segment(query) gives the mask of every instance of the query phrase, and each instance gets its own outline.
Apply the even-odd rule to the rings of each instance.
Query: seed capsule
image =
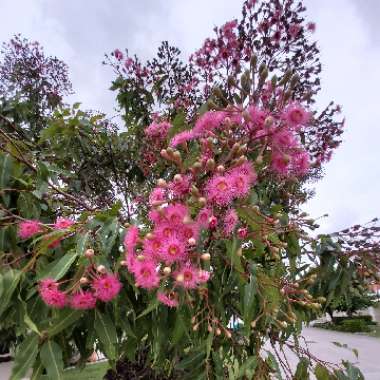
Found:
[[[100,265],[96,268],[97,272],[104,274],[105,272],[106,274],[106,269],[104,265]]]
[[[94,250],[92,249],[87,249],[85,252],[85,256],[88,258],[92,258],[94,255]]]
[[[201,255],[201,260],[204,261],[210,261],[211,257],[212,256],[208,253],[205,253]]]

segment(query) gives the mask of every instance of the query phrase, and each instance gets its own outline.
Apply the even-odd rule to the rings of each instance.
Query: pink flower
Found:
[[[42,224],[37,220],[27,220],[20,223],[18,233],[21,239],[27,239],[41,232],[42,232]]]
[[[172,237],[164,241],[160,250],[160,258],[169,264],[178,261],[182,261],[187,258],[186,257],[186,247],[184,242],[175,237]]]
[[[310,119],[310,113],[306,112],[304,108],[297,103],[296,102],[291,104],[283,111],[282,118],[286,121],[289,126],[296,129],[297,130],[302,126],[306,125]]]
[[[224,226],[224,233],[227,235],[231,235],[231,234],[234,230],[238,221],[238,216],[235,210],[233,209],[229,209],[231,210],[228,210],[223,220]]]
[[[59,230],[62,229],[66,229],[70,227],[70,226],[74,224],[74,221],[71,220],[67,218],[58,218],[56,222],[53,226],[54,228]]]
[[[178,197],[182,196],[186,194],[190,191],[191,183],[191,176],[189,175],[182,175],[180,181],[172,181],[168,183],[168,188],[172,191],[173,195]]]
[[[218,219],[213,215],[211,217],[210,215],[209,222],[209,226],[211,229],[215,229],[216,228],[218,223]]]
[[[124,239],[124,246],[128,254],[134,254],[136,245],[137,245],[138,239],[139,229],[135,226],[130,226],[126,232]]]
[[[251,164],[247,162],[231,170],[229,173],[233,187],[233,192],[235,197],[240,198],[247,196],[253,183],[254,183],[257,177],[255,172]]]
[[[267,112],[262,110],[257,107],[253,105],[250,105],[247,110],[251,120],[252,125],[250,127],[251,130],[253,126],[254,129],[261,128],[264,126],[264,122],[267,116]]]
[[[70,305],[72,308],[82,310],[91,309],[95,308],[96,304],[96,299],[92,292],[90,291],[79,291],[73,295],[70,301]]]
[[[174,275],[176,279],[178,284],[179,284],[185,288],[189,289],[193,289],[197,287],[198,279],[198,269],[189,264],[187,264],[182,267],[179,271],[174,273]],[[179,277],[181,277],[181,280],[179,280]]]
[[[198,282],[201,283],[205,283],[209,280],[210,276],[210,272],[208,271],[203,270],[199,270],[198,275]]]
[[[307,29],[312,32],[315,32],[316,28],[316,24],[313,22],[309,22],[307,25]]]
[[[176,307],[179,305],[178,301],[176,297],[176,293],[171,292],[173,293],[166,294],[162,292],[158,292],[157,295],[157,299],[162,303],[169,307]]]
[[[302,152],[297,152],[292,158],[292,167],[296,174],[301,175],[305,175],[308,171],[310,167],[310,163],[309,154],[305,151],[300,151]]]
[[[226,116],[226,113],[221,111],[208,111],[200,117],[198,119],[193,130],[194,135],[198,136],[202,136],[206,134],[207,132],[212,131],[220,126]]]
[[[199,212],[196,219],[198,224],[201,228],[208,228],[209,226],[209,218],[210,218],[212,214],[212,210],[210,208],[206,207],[203,207]]]
[[[151,206],[155,206],[158,203],[162,202],[166,200],[166,197],[165,190],[161,188],[157,187],[153,189],[149,197],[149,203]]]
[[[286,176],[288,174],[290,157],[279,152],[273,152],[272,156],[271,167],[273,171],[282,176]]]
[[[188,130],[186,130],[184,131],[179,133],[174,136],[171,140],[169,144],[169,146],[173,148],[186,142],[191,140],[195,137],[193,132]]]
[[[188,215],[188,207],[180,203],[176,203],[168,206],[164,208],[164,214],[169,223],[176,224],[182,223],[183,219]]]
[[[117,296],[120,291],[122,286],[120,282],[116,276],[112,274],[105,274],[95,279],[92,284],[93,290],[94,288],[96,298],[100,299],[101,301],[106,302],[110,301]]]
[[[58,283],[52,278],[48,278],[41,280],[39,283],[39,289],[40,291],[49,290],[54,290],[58,289]]]
[[[217,176],[212,177],[206,185],[205,192],[209,201],[214,203],[219,206],[225,206],[229,204],[232,200],[234,195],[234,187],[230,176],[215,175]]]
[[[145,238],[143,243],[144,249],[144,256],[146,256],[152,259],[156,259],[158,257],[162,244],[161,240],[155,237],[151,239]]]
[[[145,134],[149,137],[153,138],[157,138],[161,140],[165,139],[170,128],[171,128],[171,124],[165,121],[160,123],[154,122],[148,126],[145,130]]]
[[[165,222],[160,222],[162,223],[158,224],[154,231],[154,235],[155,235],[157,239],[161,239],[163,241],[169,238],[174,237],[178,235],[177,225]]]
[[[115,49],[114,54],[114,55],[116,59],[117,60],[119,61],[123,59],[123,54],[119,49]]]
[[[302,28],[300,24],[299,24],[294,23],[289,26],[289,33],[292,38],[296,38],[300,32]]]
[[[162,215],[156,210],[150,210],[148,213],[148,217],[152,222],[157,223],[161,222],[162,220]]]
[[[58,283],[52,279],[48,278],[41,281],[39,285],[39,292],[42,299],[46,304],[52,307],[57,308],[62,308],[67,304],[67,299],[66,294],[58,289]]]
[[[193,238],[196,240],[198,239],[199,235],[199,225],[196,223],[189,223],[191,224],[186,224],[181,227],[180,232],[180,233],[186,241],[191,238]]]
[[[155,263],[149,260],[145,260],[138,263],[134,272],[136,280],[136,286],[144,288],[149,289],[157,288],[159,284],[160,280],[159,276],[157,272]]]
[[[242,227],[244,228],[239,228],[237,232],[239,239],[245,239],[248,235],[248,228],[246,227]]]

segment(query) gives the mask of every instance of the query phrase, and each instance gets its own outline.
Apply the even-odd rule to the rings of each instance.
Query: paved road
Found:
[[[342,360],[347,360],[357,365],[361,370],[366,380],[380,380],[380,339],[362,335],[345,333],[315,328],[304,328],[303,334],[310,352],[320,359],[330,362],[338,363]],[[358,360],[352,351],[347,349],[335,346],[332,342],[337,342],[345,344],[352,349],[357,349],[359,352]],[[290,355],[290,364],[293,368],[296,364],[295,358]]]
[[[326,361],[339,363],[342,359],[357,363],[358,367],[362,370],[366,380],[380,380],[380,339],[354,334],[349,334],[314,328],[304,328],[303,335],[307,342],[310,352],[319,358]],[[4,363],[0,365],[0,380],[9,380],[11,363]],[[358,361],[350,350],[338,347],[332,343],[334,341],[346,344],[351,348],[356,348],[359,352],[359,357]],[[294,360],[290,356],[290,363],[293,364]]]

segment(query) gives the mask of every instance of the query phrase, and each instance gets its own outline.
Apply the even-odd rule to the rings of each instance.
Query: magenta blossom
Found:
[[[25,220],[19,224],[19,228],[18,232],[19,236],[23,239],[27,239],[41,232],[42,232],[42,224],[37,220]]]
[[[78,291],[80,292],[74,294],[71,299],[70,302],[70,306],[74,309],[82,310],[91,309],[95,308],[96,304],[96,299],[94,295],[91,291]]]
[[[93,290],[94,288],[96,298],[100,299],[101,301],[106,302],[110,301],[117,296],[120,291],[122,286],[120,282],[116,276],[112,274],[105,274],[95,279],[92,284]]]

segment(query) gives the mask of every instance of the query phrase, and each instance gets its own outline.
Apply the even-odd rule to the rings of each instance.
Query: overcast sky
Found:
[[[108,90],[112,76],[110,69],[101,65],[103,54],[117,48],[128,47],[130,51],[146,58],[154,54],[161,40],[168,40],[178,46],[186,56],[197,48],[207,36],[212,35],[212,27],[239,16],[242,1],[238,0],[155,0],[0,0],[0,41],[8,40],[15,33],[40,42],[48,54],[55,55],[67,62],[70,68],[70,74],[76,94],[69,101],[82,101],[84,107],[103,111],[110,115],[114,114],[114,94]],[[378,124],[380,109],[380,0],[306,0],[309,19],[317,23],[316,37],[319,41],[323,63],[322,92],[318,100],[321,107],[333,99],[343,106],[343,113],[346,118],[346,131],[343,144],[326,167],[326,175],[316,186],[316,195],[306,208],[314,217],[328,212],[329,217],[321,223],[323,231],[332,231],[357,223],[363,223],[380,214],[380,147],[380,132]]]

